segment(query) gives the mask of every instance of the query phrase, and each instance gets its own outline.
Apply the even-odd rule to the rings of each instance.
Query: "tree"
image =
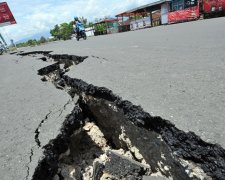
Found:
[[[40,44],[45,43],[47,42],[46,38],[42,36],[39,41]]]
[[[28,46],[33,46],[37,45],[37,40],[35,39],[33,40],[28,40],[27,43]]]
[[[71,39],[70,38],[73,32],[73,27],[72,23],[68,24],[69,23],[62,23],[60,26],[60,34],[63,40]]]
[[[83,24],[86,29],[88,27],[88,23],[86,22],[88,22],[86,18],[82,17],[81,17],[78,19],[82,22],[80,23],[84,23]]]
[[[50,30],[50,34],[54,37],[59,40],[62,38],[60,34],[60,27],[57,25],[55,25],[53,29]]]
[[[40,39],[41,40],[36,41],[38,40],[34,39],[33,40],[31,39],[25,42],[19,43],[15,45],[19,48],[22,47],[32,46],[39,45],[43,43],[47,42],[47,39],[42,36]]]
[[[22,47],[24,47],[28,46],[26,42],[22,42],[24,43],[19,43],[15,45],[19,48]]]
[[[96,24],[95,27],[95,31],[99,32],[103,32],[107,31],[107,27],[105,23],[100,23],[102,24]]]
[[[94,23],[90,22],[88,23],[88,27],[93,27],[94,25]]]
[[[59,25],[58,24],[54,26],[54,28],[50,30],[50,34],[54,37],[55,40],[61,40],[61,39],[65,40],[70,39],[72,34],[73,34],[74,30],[73,27],[74,21],[73,21],[69,23],[67,23],[65,22]],[[83,24],[85,28],[90,27],[94,26],[92,25],[94,24],[90,22],[88,23],[87,19],[83,17],[79,17],[81,18],[78,18]]]
[[[71,36],[73,32],[73,24],[71,21],[68,25],[68,23],[63,23],[59,26],[60,25],[55,25],[54,29],[50,30],[51,35],[58,40],[62,39],[65,40],[70,39]]]

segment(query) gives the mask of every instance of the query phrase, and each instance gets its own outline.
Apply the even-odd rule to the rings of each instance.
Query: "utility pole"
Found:
[[[7,45],[7,44],[1,33],[0,32],[0,37],[5,45],[6,47]]]

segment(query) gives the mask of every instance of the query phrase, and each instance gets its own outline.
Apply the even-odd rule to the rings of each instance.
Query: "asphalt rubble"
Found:
[[[178,129],[171,122],[160,117],[153,117],[139,106],[136,106],[116,95],[110,90],[104,87],[98,87],[87,83],[80,79],[72,78],[66,75],[70,67],[83,62],[88,57],[63,54],[51,54],[51,51],[36,51],[32,52],[22,52],[17,55],[24,56],[41,56],[39,60],[55,62],[54,64],[44,67],[38,71],[38,75],[42,76],[41,80],[53,83],[57,89],[67,92],[73,99],[76,104],[73,110],[67,117],[62,125],[59,135],[44,146],[44,153],[33,175],[33,180],[37,180],[52,179],[57,180],[66,179],[70,180],[77,179],[91,179],[95,180],[104,179],[174,179],[224,179],[225,175],[225,151],[219,144],[211,144],[204,141],[192,132],[187,133]],[[37,128],[35,139],[38,145],[39,144]]]

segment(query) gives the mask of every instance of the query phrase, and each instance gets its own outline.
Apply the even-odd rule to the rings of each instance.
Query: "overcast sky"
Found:
[[[92,21],[96,18],[102,18],[109,15],[113,16],[118,13],[128,10],[135,7],[149,3],[156,0],[6,0],[17,22],[17,25],[6,26],[2,28],[0,26],[0,31],[4,36],[6,40],[12,39],[16,41],[26,38],[38,33],[44,33],[48,32],[55,24],[59,24],[63,22],[68,22],[72,20],[74,16],[82,16],[88,19],[88,21]]]

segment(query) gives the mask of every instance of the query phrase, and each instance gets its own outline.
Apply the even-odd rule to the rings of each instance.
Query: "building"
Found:
[[[155,26],[163,24],[169,24],[188,21],[200,19],[200,16],[221,16],[225,15],[225,0],[160,0],[155,2],[144,5],[127,11],[116,15],[117,18],[121,18],[123,20],[119,24],[119,32],[124,31],[134,30],[143,28]]]
[[[118,19],[115,19],[111,18],[109,19],[104,19],[94,24],[94,34],[95,36],[99,35],[110,34],[117,33],[118,31]]]
[[[135,8],[122,13],[116,15],[117,18],[121,18],[122,19],[122,23],[121,21],[120,26],[126,26],[129,24],[130,28],[126,28],[126,30],[133,30],[150,27],[159,25],[164,24],[168,24],[168,14],[170,7],[170,1],[172,0],[162,0],[147,4],[146,5]],[[123,20],[126,19],[126,24],[123,23]]]

